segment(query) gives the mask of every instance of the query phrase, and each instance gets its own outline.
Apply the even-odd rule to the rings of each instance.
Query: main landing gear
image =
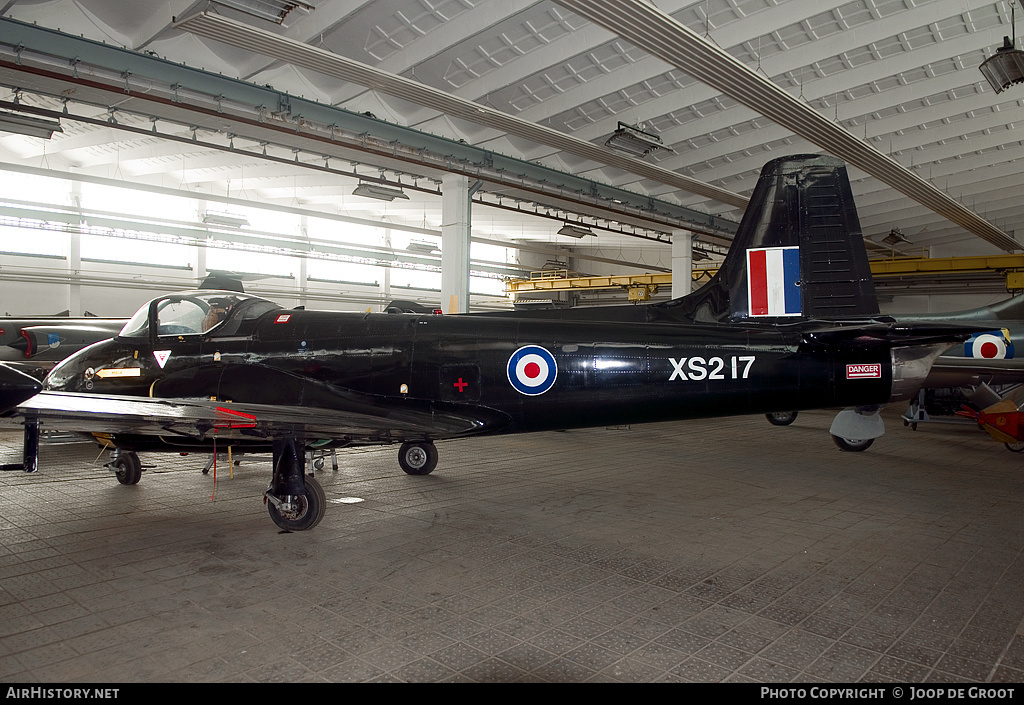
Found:
[[[410,475],[426,475],[431,473],[436,467],[438,460],[438,451],[432,442],[426,441],[424,442],[408,442],[401,445],[399,452],[399,463],[403,471]]]
[[[313,475],[305,473],[306,453],[302,443],[294,437],[273,440],[273,476],[263,498],[273,522],[285,532],[304,531],[314,528],[324,517],[327,501],[323,488]],[[412,475],[427,475],[437,467],[438,451],[431,441],[403,442],[399,452],[399,463],[405,473]],[[119,482],[126,485],[136,485],[141,479],[142,465],[136,452],[115,449],[107,466],[114,470]],[[312,459],[313,467],[323,467],[324,458]]]
[[[271,518],[277,526],[287,532],[309,530],[316,526],[323,518],[326,508],[326,496],[322,487],[313,475],[304,474],[305,451],[295,438],[274,439],[273,446],[273,475],[270,485],[263,496]]]
[[[829,431],[836,446],[845,452],[862,452],[872,445],[875,439],[884,434],[884,424],[880,417],[881,405],[874,405],[845,409],[839,412],[833,421]]]
[[[772,412],[765,414],[766,418],[771,425],[778,426],[787,426],[792,424],[796,419],[799,413],[795,411],[781,411],[779,412]]]
[[[836,446],[844,451],[851,452],[861,452],[865,450],[873,444],[874,438],[860,439],[845,438],[835,435],[831,435],[832,439]]]

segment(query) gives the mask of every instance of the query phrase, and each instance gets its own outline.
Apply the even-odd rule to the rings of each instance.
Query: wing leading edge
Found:
[[[367,404],[361,409],[354,403],[344,410],[295,406],[226,402],[200,398],[161,399],[46,391],[36,395],[16,408],[19,417],[38,419],[43,429],[70,430],[79,432],[189,438],[200,441],[212,439],[258,441],[289,435],[354,443],[388,442],[428,438],[432,439],[471,435],[499,429],[508,423],[508,417],[499,412],[467,405],[444,403],[422,403],[417,400],[396,400],[403,403]]]

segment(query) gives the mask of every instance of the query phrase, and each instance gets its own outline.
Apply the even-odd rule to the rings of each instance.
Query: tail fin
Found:
[[[701,290],[673,301],[648,307],[653,316],[709,322],[756,318],[800,317],[822,319],[864,318],[879,314],[879,310],[859,222],[845,165],[840,159],[816,155],[798,155],[775,159],[764,166],[732,245],[718,273]]]

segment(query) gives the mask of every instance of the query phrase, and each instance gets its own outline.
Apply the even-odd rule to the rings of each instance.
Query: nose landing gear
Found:
[[[110,461],[105,465],[114,471],[119,483],[125,485],[135,485],[141,480],[142,470],[141,462],[137,454],[133,451],[123,451],[119,449],[115,449],[112,454]]]

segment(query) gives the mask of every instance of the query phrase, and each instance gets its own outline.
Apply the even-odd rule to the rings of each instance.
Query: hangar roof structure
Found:
[[[1013,34],[1011,2],[944,0],[683,0],[583,2],[575,0],[137,0],[9,0],[0,6],[0,111],[61,124],[50,141],[0,136],[0,162],[30,172],[54,172],[275,205],[427,232],[441,224],[440,174],[455,171],[479,183],[473,215],[475,239],[528,247],[570,246],[603,261],[663,272],[672,231],[696,232],[696,247],[714,251],[728,241],[763,163],[784,153],[825,152],[847,159],[865,238],[874,252],[948,257],[1016,253],[1024,205],[1015,194],[1024,179],[1017,163],[1022,145],[1013,122],[1024,92],[1013,87],[997,95],[977,67]],[[638,133],[651,153],[628,154],[606,144],[616,132]],[[351,194],[360,185],[402,192],[391,201]],[[594,239],[557,234],[567,222],[589,229]],[[635,262],[621,255],[623,246],[654,253]]]

